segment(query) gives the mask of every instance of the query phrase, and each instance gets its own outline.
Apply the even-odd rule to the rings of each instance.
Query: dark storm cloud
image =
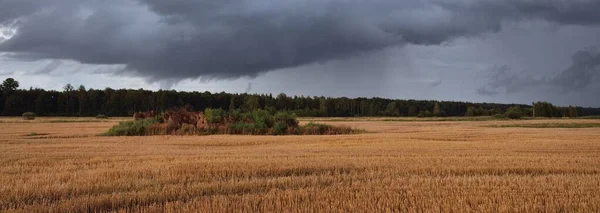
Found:
[[[273,0],[137,0],[106,0],[102,1],[82,0],[0,0],[0,24],[17,28],[16,35],[0,44],[0,53],[10,53],[14,57],[31,60],[44,59],[67,59],[87,64],[104,65],[125,65],[125,74],[142,76],[152,81],[165,81],[174,82],[187,78],[236,78],[242,76],[255,76],[263,72],[344,58],[403,44],[438,45],[458,37],[479,35],[484,32],[499,31],[503,23],[528,19],[539,19],[560,24],[593,25],[600,23],[600,1],[592,0],[565,1],[561,0],[494,0],[464,1],[448,0],[410,1],[384,0],[377,1],[347,0],[312,1],[306,0],[277,1]]]
[[[561,89],[566,92],[577,91],[588,88],[590,85],[600,83],[600,53],[595,48],[591,48],[588,50],[577,51],[571,58],[572,64],[567,69],[550,79],[548,83]]]
[[[477,92],[482,95],[496,95],[500,89],[504,89],[508,93],[518,92],[530,89],[540,89],[547,90],[551,92],[580,92],[584,90],[589,89],[591,85],[600,83],[600,54],[594,47],[587,50],[582,50],[573,54],[571,58],[572,63],[568,68],[556,74],[545,76],[539,79],[524,75],[523,72],[518,73],[514,72],[507,66],[496,67],[492,69],[491,74],[487,86],[479,88]]]
[[[491,68],[490,71],[489,81],[486,86],[478,89],[477,92],[482,95],[494,95],[498,94],[498,90],[504,89],[506,93],[512,93],[522,91],[529,88],[534,87],[545,84],[546,80],[541,79],[537,79],[527,75],[522,72],[516,73],[509,67],[505,65]]]

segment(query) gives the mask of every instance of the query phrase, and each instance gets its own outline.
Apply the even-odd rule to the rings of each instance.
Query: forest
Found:
[[[492,116],[504,114],[510,108],[517,109],[522,116],[534,116],[548,117],[571,117],[600,115],[600,108],[587,108],[571,106],[559,107],[546,102],[536,102],[531,105],[515,104],[477,103],[450,101],[422,100],[406,100],[379,98],[369,98],[290,96],[282,93],[275,96],[271,94],[243,94],[200,92],[192,92],[169,90],[161,90],[155,91],[140,89],[87,89],[82,85],[76,88],[69,84],[65,85],[62,91],[48,90],[37,88],[19,89],[19,82],[9,77],[0,84],[0,111],[2,116],[20,116],[26,112],[32,112],[39,116],[95,116],[100,114],[110,116],[131,116],[136,112],[154,110],[158,112],[163,112],[173,108],[186,108],[193,111],[202,111],[208,108],[249,112],[259,109],[263,109],[273,113],[282,111],[294,113],[301,117],[317,117],[394,116],[442,117],[451,116]]]

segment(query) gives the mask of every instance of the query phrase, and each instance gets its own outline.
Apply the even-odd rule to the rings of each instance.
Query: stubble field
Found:
[[[600,212],[600,128],[596,128],[599,120],[456,121],[371,119],[325,120],[321,122],[364,129],[370,133],[354,135],[326,136],[168,136],[136,137],[97,137],[120,119],[97,122],[90,119],[20,121],[13,118],[1,118],[0,123],[0,212],[113,212],[355,212],[539,212]],[[573,125],[584,128],[547,128]],[[530,128],[547,123],[544,128]]]

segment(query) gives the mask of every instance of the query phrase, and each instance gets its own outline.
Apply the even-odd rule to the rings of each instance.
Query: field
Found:
[[[370,118],[364,119],[319,119],[323,122],[365,129],[368,133],[354,135],[320,136],[171,136],[131,137],[104,137],[96,136],[125,118],[108,120],[48,118],[25,122],[15,118],[1,118],[0,123],[0,212],[129,212],[133,211],[156,212],[450,212],[600,212],[600,120],[590,119],[527,120],[513,121],[473,120],[435,120]]]

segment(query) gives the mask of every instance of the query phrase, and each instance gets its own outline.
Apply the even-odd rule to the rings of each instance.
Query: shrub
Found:
[[[297,116],[295,114],[288,112],[279,112],[275,114],[274,119],[276,123],[283,123],[287,126],[296,127],[298,126]]]
[[[227,130],[224,132],[219,132],[222,133],[232,134],[253,135],[264,135],[270,132],[270,129],[258,124],[254,123],[235,122],[237,123],[229,124]]]
[[[235,109],[237,110],[231,111],[230,110],[229,115],[234,121],[238,121],[246,119],[245,116],[246,113],[242,113],[239,109]]]
[[[504,119],[508,117],[504,114],[498,113],[500,114],[496,114],[495,113],[494,118],[500,119]]]
[[[433,113],[428,110],[424,111],[420,111],[418,115],[416,116],[419,117],[432,117],[434,116]]]
[[[177,131],[176,129],[176,134],[179,135],[197,135],[199,132],[195,125],[185,124],[184,123]]]
[[[36,114],[32,112],[26,112],[22,114],[23,119],[26,120],[34,120],[36,116]]]
[[[517,106],[513,107],[508,108],[506,114],[505,112],[506,117],[513,119],[520,119],[522,115],[522,113],[519,107]]]
[[[302,128],[302,134],[315,135],[323,135],[327,133],[330,128],[331,130],[331,126],[326,124],[320,124],[311,122],[307,124]]]
[[[260,128],[271,128],[274,124],[274,120],[273,116],[269,112],[265,110],[259,109],[260,110],[253,111],[252,114],[252,119],[256,125]]]
[[[357,133],[362,131],[354,130],[349,127],[341,127],[333,126],[325,124],[320,124],[311,122],[300,128],[300,134],[307,135],[327,135],[348,134],[352,134]]]
[[[168,131],[167,125],[169,124],[158,123],[157,124],[153,124],[146,127],[146,135],[168,135]]]
[[[205,117],[208,123],[211,124],[218,124],[222,122],[224,120],[225,116],[225,111],[221,109],[214,109],[209,108],[205,109]]]
[[[158,119],[152,118],[148,119],[145,119],[133,121],[120,122],[119,125],[117,125],[111,128],[105,135],[110,136],[142,136],[147,135],[147,129],[151,126],[158,123]]]
[[[287,134],[287,131],[289,126],[284,122],[280,121],[280,122],[275,123],[273,127],[273,134],[278,135],[282,135]]]
[[[107,116],[103,114],[98,114],[96,117],[96,119],[108,119],[108,116]]]

